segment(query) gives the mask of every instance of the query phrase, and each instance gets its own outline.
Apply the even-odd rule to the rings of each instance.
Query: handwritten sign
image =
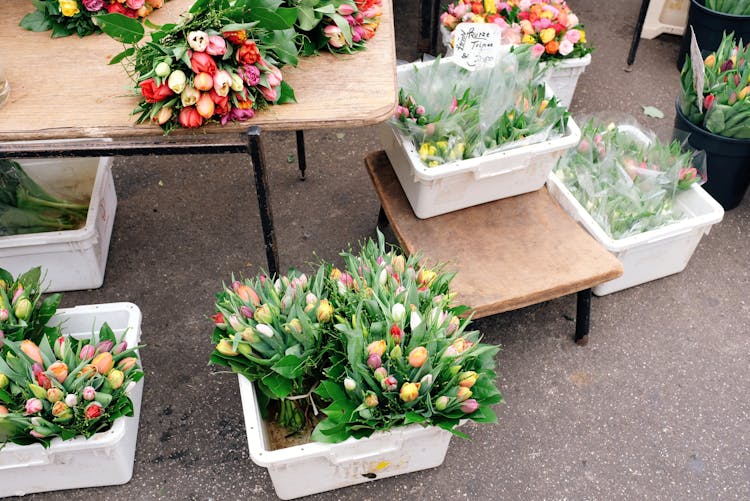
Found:
[[[703,112],[703,94],[705,74],[705,70],[704,61],[693,30],[692,26],[689,26],[691,33],[690,56],[693,73],[693,82],[695,90],[697,94],[698,102],[698,108],[701,113]]]
[[[500,58],[501,30],[499,26],[491,23],[459,23],[453,32],[454,61],[461,66],[472,71],[484,67],[491,67],[496,65]]]

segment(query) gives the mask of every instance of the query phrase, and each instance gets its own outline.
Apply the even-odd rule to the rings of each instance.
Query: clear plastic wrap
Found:
[[[480,156],[500,150],[536,143],[564,134],[568,113],[547,90],[544,81],[544,71],[538,64],[538,55],[526,46],[512,49],[503,54],[495,67],[469,71],[456,64],[450,59],[438,59],[428,66],[415,69],[400,80],[399,104],[391,124],[405,133],[414,143],[423,162],[429,166]]]
[[[675,197],[693,184],[701,184],[706,181],[704,152],[682,151],[682,145],[678,140],[667,144],[660,142],[653,132],[643,128],[633,119],[621,116],[611,120],[604,120],[600,117],[590,117],[581,128],[582,138],[577,148],[569,150],[558,162],[554,172],[589,213],[612,238],[618,239],[648,231],[672,223],[686,216],[674,204]]]

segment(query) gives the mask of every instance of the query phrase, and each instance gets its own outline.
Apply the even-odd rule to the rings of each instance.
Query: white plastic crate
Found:
[[[130,397],[134,405],[134,416],[119,418],[108,431],[95,434],[89,439],[81,437],[65,441],[55,437],[47,450],[39,444],[24,446],[8,444],[0,450],[0,497],[23,495],[36,492],[121,484],[128,482],[132,476],[141,402],[144,382],[142,378],[131,392]],[[125,338],[129,346],[136,346],[140,339],[141,312],[136,305],[129,303],[106,304],[79,306],[68,309],[60,309],[50,322],[51,326],[63,321],[62,333],[78,338],[88,337],[106,321],[118,337],[127,331]]]
[[[548,190],[558,203],[602,245],[619,259],[625,271],[619,278],[601,284],[593,288],[593,293],[600,296],[615,292],[637,285],[680,272],[685,268],[704,234],[708,234],[712,226],[722,220],[724,211],[720,204],[698,185],[694,185],[689,189],[679,194],[674,204],[686,214],[686,218],[667,226],[616,240],[609,236],[598,223],[594,220],[562,182],[554,173],[550,173],[547,184]]]
[[[18,235],[0,236],[0,266],[15,275],[41,265],[45,274],[46,292],[53,292],[99,288],[103,283],[109,246],[117,203],[114,183],[111,170],[112,161],[110,157],[96,158],[62,158],[22,159],[18,161],[27,173],[41,186],[55,195],[76,200],[91,198],[85,226],[81,229]]]
[[[690,0],[652,0],[649,5],[641,33],[641,38],[652,39],[663,33],[677,35],[681,35],[684,33],[687,23]]]
[[[562,105],[569,108],[572,102],[579,77],[585,70],[591,61],[591,53],[579,58],[562,59],[551,64],[552,67],[548,70],[546,81]],[[445,48],[446,56],[451,56],[453,52],[453,48],[451,42],[451,32],[445,26],[441,25],[440,30],[442,41]]]
[[[392,476],[435,467],[443,463],[452,434],[438,427],[425,427],[415,424],[385,432],[376,432],[370,437],[358,440],[351,438],[344,442],[333,444],[314,442],[271,451],[266,425],[261,416],[253,384],[240,374],[239,379],[240,391],[251,459],[255,464],[267,468],[278,497],[282,499],[290,499]]]

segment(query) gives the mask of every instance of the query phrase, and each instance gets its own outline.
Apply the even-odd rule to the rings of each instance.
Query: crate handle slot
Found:
[[[48,456],[43,456],[29,460],[25,460],[22,458],[18,458],[14,463],[6,464],[0,464],[0,471],[5,470],[9,470],[17,468],[23,468],[41,466],[49,464],[50,460]],[[14,455],[8,454],[12,457]],[[20,456],[26,456],[24,454]]]
[[[474,176],[475,180],[480,180],[487,179],[507,174],[527,168],[529,164],[528,160],[520,162],[521,163],[510,168],[505,168],[497,170],[487,169],[482,169],[480,168],[474,171]]]
[[[384,447],[358,454],[346,455],[331,453],[329,458],[332,463],[337,465],[344,463],[365,460],[374,457],[380,456],[384,454],[388,454],[400,450],[402,447],[402,440],[395,440]]]
[[[695,228],[686,228],[676,233],[670,233],[648,240],[648,244],[656,243],[667,239],[671,239],[683,236],[692,232]]]

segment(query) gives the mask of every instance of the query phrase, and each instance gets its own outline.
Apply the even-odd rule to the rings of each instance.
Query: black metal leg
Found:
[[[641,6],[638,19],[635,28],[627,61],[628,66],[633,65],[639,44],[642,32],[644,21],[650,4],[650,0],[642,0]]]
[[[389,223],[389,221],[385,212],[382,206],[381,206],[379,210],[377,225],[378,229],[382,230],[387,227],[388,227]]]
[[[577,304],[576,321],[575,342],[580,346],[584,346],[588,344],[588,337],[590,325],[590,318],[591,300],[592,292],[590,288],[577,292]]]
[[[259,126],[252,126],[247,130],[248,140],[248,152],[252,161],[255,178],[255,182],[261,221],[268,267],[268,272],[272,276],[278,273],[279,267],[279,260],[273,221],[269,187],[266,173],[264,153],[263,153],[260,135],[261,130]]]
[[[439,12],[440,0],[420,0],[420,30],[417,48],[418,53],[425,53],[434,54],[434,47],[436,36],[436,31],[437,15],[433,20],[433,13]]]
[[[300,170],[300,180],[306,180],[306,160],[304,138],[304,132],[301,130],[297,130],[296,133],[297,153],[299,172]]]

